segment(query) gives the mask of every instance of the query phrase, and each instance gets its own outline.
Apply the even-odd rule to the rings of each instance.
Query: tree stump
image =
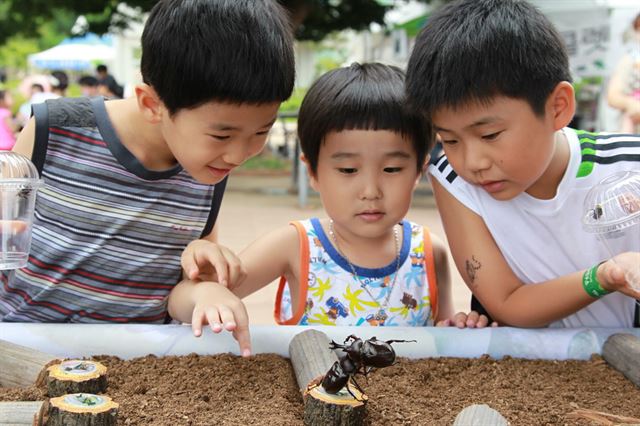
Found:
[[[65,394],[84,393],[96,394],[105,392],[107,387],[107,368],[99,362],[83,360],[67,360],[48,367],[46,379],[47,393],[49,397],[58,397]]]
[[[640,388],[640,339],[632,334],[624,334],[618,333],[610,336],[604,343],[602,353],[603,358],[614,368],[619,371],[632,382]]]
[[[0,340],[0,386],[5,387],[25,387],[33,385],[36,381],[39,375],[46,365],[57,358],[56,356],[42,352],[23,346],[14,344],[7,341]]]
[[[366,415],[366,405],[367,397],[358,390],[350,381],[348,385],[355,398],[345,389],[335,394],[327,394],[320,384],[324,375],[338,359],[337,355],[329,348],[330,341],[326,334],[316,330],[310,329],[296,335],[292,340],[289,347],[289,354],[299,387],[303,391],[304,403],[304,424],[310,426],[338,425],[343,426],[354,426],[361,425]]]
[[[39,413],[34,420],[34,425],[39,426],[116,426],[117,422],[117,414],[119,405],[106,396],[86,393],[76,393],[49,399],[43,403]]]

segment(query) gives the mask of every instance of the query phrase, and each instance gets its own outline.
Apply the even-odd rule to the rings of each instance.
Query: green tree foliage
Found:
[[[132,20],[139,20],[145,12],[150,10],[157,0],[127,0],[128,11],[118,6],[121,2],[117,0],[0,0],[0,45],[12,36],[37,37],[43,24],[56,21],[56,14],[84,15],[90,24],[88,30],[100,34],[106,33],[110,26],[123,28]],[[329,33],[349,28],[357,30],[366,29],[373,21],[382,25],[385,12],[393,5],[394,0],[277,0],[290,11],[297,38],[301,40],[321,40]],[[66,36],[70,33],[71,25],[65,29]],[[131,8],[138,13],[130,13]],[[433,0],[421,0],[428,3]]]

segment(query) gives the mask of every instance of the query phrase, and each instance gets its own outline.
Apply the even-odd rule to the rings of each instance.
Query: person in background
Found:
[[[124,90],[122,86],[119,85],[113,76],[109,74],[107,66],[103,64],[101,64],[96,67],[96,76],[100,89],[100,93],[105,96],[111,98],[122,98],[124,94]]]
[[[31,93],[29,100],[20,106],[16,117],[16,121],[20,129],[24,128],[28,122],[31,114],[32,105],[42,103],[49,99],[55,99],[61,96],[50,92],[46,92],[42,84],[35,83],[31,85],[30,91]]]
[[[617,65],[610,80],[607,93],[608,102],[610,106],[617,109],[621,112],[620,125],[619,131],[623,133],[631,133],[640,134],[640,12],[633,21],[631,27],[625,35],[626,40],[628,47],[626,52]]]
[[[235,322],[245,329],[246,315],[239,299],[260,289],[281,276],[280,285],[275,302],[275,321],[283,325],[390,326],[431,326],[484,327],[488,325],[487,318],[474,312],[454,314],[446,244],[425,227],[404,219],[411,205],[413,192],[421,176],[434,139],[430,128],[421,117],[406,108],[404,92],[404,73],[398,68],[377,63],[357,64],[327,72],[314,83],[303,100],[299,115],[298,134],[312,187],[319,192],[327,217],[297,221],[268,233],[241,252],[240,258],[247,274],[244,281],[227,289],[208,279],[206,271],[216,263],[216,248],[204,239],[192,242],[184,252],[182,266],[192,278],[201,277],[201,282],[190,281],[179,284],[169,296],[169,311],[173,317],[192,324],[195,335],[201,335],[201,324],[209,324],[213,332],[220,332],[224,323]]]
[[[82,95],[86,97],[91,97],[99,95],[98,84],[98,80],[94,76],[88,75],[84,75],[79,78],[78,82]]]
[[[10,92],[6,90],[0,90],[0,150],[11,150],[16,142],[15,133],[16,129],[11,108],[13,104],[12,98]]]
[[[51,92],[55,95],[59,97],[65,97],[68,86],[69,81],[68,76],[64,71],[58,71],[52,71],[50,78],[51,86]]]
[[[640,253],[631,251],[637,242],[637,233],[629,232],[617,240],[622,252],[613,257],[595,235],[584,230],[582,223],[584,201],[589,190],[611,174],[640,170],[640,136],[620,134],[598,134],[567,128],[575,113],[576,104],[566,48],[561,37],[549,20],[530,3],[520,0],[457,0],[446,5],[431,16],[417,38],[407,67],[407,91],[410,104],[430,120],[440,137],[445,155],[430,164],[429,169],[433,190],[454,260],[465,283],[494,320],[502,324],[523,327],[634,327],[636,300],[640,295],[624,275],[640,263]]]
[[[98,83],[97,90],[98,94],[105,97],[109,99],[121,99],[123,94],[123,88],[116,83],[115,84],[115,80],[103,80]]]

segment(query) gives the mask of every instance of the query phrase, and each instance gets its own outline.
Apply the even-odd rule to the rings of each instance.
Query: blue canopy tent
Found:
[[[33,68],[53,70],[55,69],[77,71],[88,71],[93,69],[97,63],[112,62],[115,58],[115,49],[113,45],[113,41],[110,35],[99,36],[88,32],[85,36],[79,37],[68,38],[64,40],[59,44],[51,48],[41,52],[29,55],[28,62]]]

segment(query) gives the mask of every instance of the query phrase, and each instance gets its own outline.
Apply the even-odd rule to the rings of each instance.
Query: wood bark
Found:
[[[305,392],[304,398],[305,402],[304,417],[304,424],[308,426],[323,426],[327,425],[346,426],[359,426],[363,424],[366,416],[366,396],[358,391],[353,385],[349,384],[349,387],[357,399],[352,397],[348,392],[342,391],[335,395],[326,393],[320,384],[314,385]]]
[[[632,382],[640,388],[640,339],[632,334],[617,333],[610,336],[604,343],[602,353],[603,358],[614,368],[619,371]]]
[[[353,385],[349,387],[357,399],[344,390],[335,395],[326,393],[320,384],[324,375],[338,359],[337,355],[329,348],[330,341],[326,334],[316,330],[311,329],[300,333],[293,338],[289,347],[289,354],[298,384],[304,395],[304,424],[310,426],[338,425],[343,426],[357,426],[362,424],[366,415],[366,396],[358,391]]]
[[[58,397],[66,394],[81,393],[99,394],[106,392],[107,384],[107,370],[105,366],[99,362],[82,360],[68,360],[61,363],[56,363],[48,367],[46,377],[47,395],[50,397]]]
[[[27,387],[35,384],[39,375],[46,365],[53,360],[57,359],[56,356],[42,352],[6,341],[0,340],[0,387]]]

